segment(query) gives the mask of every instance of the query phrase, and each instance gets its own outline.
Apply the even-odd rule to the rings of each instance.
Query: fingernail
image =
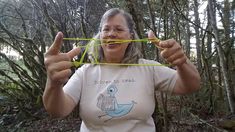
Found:
[[[57,36],[63,32],[59,31],[56,36]]]

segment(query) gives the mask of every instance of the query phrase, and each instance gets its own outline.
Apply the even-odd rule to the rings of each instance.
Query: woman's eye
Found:
[[[117,29],[117,31],[125,31],[122,29]]]
[[[103,31],[109,31],[109,29],[108,28],[104,28]]]

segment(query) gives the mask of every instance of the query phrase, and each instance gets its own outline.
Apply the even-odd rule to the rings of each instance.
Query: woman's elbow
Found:
[[[50,116],[54,118],[63,118],[67,116],[68,114],[69,116],[69,112],[63,111],[63,109],[58,108],[58,106],[52,104],[54,103],[50,102],[50,100],[43,95],[43,104],[45,109]]]
[[[48,114],[53,118],[63,118],[69,115],[68,111],[67,113],[56,108],[52,106],[48,106],[44,105],[44,107]]]

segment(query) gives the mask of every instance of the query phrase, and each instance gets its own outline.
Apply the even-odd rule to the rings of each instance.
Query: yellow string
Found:
[[[78,67],[82,64],[91,64],[100,65],[104,65],[119,66],[172,66],[169,64],[141,64],[127,63],[98,63],[100,62],[96,63],[88,63],[84,62],[80,63],[79,61],[75,61],[71,63],[73,63],[73,66]]]
[[[78,46],[81,47],[85,47],[85,49],[84,53],[83,53],[81,58],[80,61],[76,61],[72,62],[75,67],[78,67],[83,64],[90,64],[103,65],[120,66],[170,66],[170,64],[139,64],[123,63],[101,63],[96,60],[96,62],[90,63],[83,62],[84,58],[86,53],[90,47],[90,45],[85,45],[87,46]],[[106,44],[121,44],[129,42],[147,42],[151,43],[154,42],[158,42],[156,43],[160,42],[160,39],[156,38],[154,39],[143,39],[127,40],[115,39],[111,39],[112,42],[103,43]],[[63,40],[76,41],[90,41],[94,40],[95,41],[99,41],[102,39],[89,38],[63,38]],[[110,41],[110,39],[103,39],[101,40],[105,42],[106,41]],[[103,44],[95,44],[95,46],[98,46]],[[160,49],[164,49],[163,48],[156,46],[157,47]]]
[[[121,44],[129,42],[144,42],[151,43],[156,42],[156,43],[160,42],[160,39],[156,38],[154,39],[150,39],[146,38],[144,39],[134,39],[136,40],[130,39],[125,39],[127,40],[121,39],[102,39],[103,42],[112,40],[111,41],[113,42],[109,42],[101,44],[96,44],[95,46],[103,45],[108,44]],[[91,40],[97,41],[101,41],[101,39],[89,38],[63,38],[63,40],[68,41],[93,41]],[[160,47],[156,45],[157,48],[162,49],[164,49]],[[81,47],[87,47],[85,46],[78,46]]]

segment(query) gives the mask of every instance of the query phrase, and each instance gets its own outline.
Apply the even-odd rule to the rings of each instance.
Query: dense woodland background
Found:
[[[100,18],[105,11],[113,7],[119,7],[131,13],[136,24],[136,30],[141,38],[147,38],[147,30],[153,30],[159,38],[163,40],[173,38],[177,40],[182,46],[186,54],[197,67],[200,73],[202,79],[201,90],[193,94],[184,96],[170,96],[163,93],[157,94],[157,104],[156,111],[154,115],[158,131],[235,131],[235,49],[235,0],[170,0],[0,0],[0,116],[0,130],[18,131],[19,130],[51,130],[62,131],[79,129],[79,120],[77,108],[69,117],[62,119],[53,119],[48,116],[43,107],[42,100],[42,94],[45,86],[46,78],[46,72],[43,64],[44,60],[43,55],[47,49],[52,43],[55,36],[58,31],[62,31],[65,37],[74,37],[91,38],[97,31]],[[145,58],[156,60],[165,63],[159,55],[159,51],[153,45],[144,43],[142,45],[142,52]],[[87,42],[64,41],[63,52],[67,52],[79,43],[85,45]],[[17,52],[20,56],[13,55],[13,51]]]

